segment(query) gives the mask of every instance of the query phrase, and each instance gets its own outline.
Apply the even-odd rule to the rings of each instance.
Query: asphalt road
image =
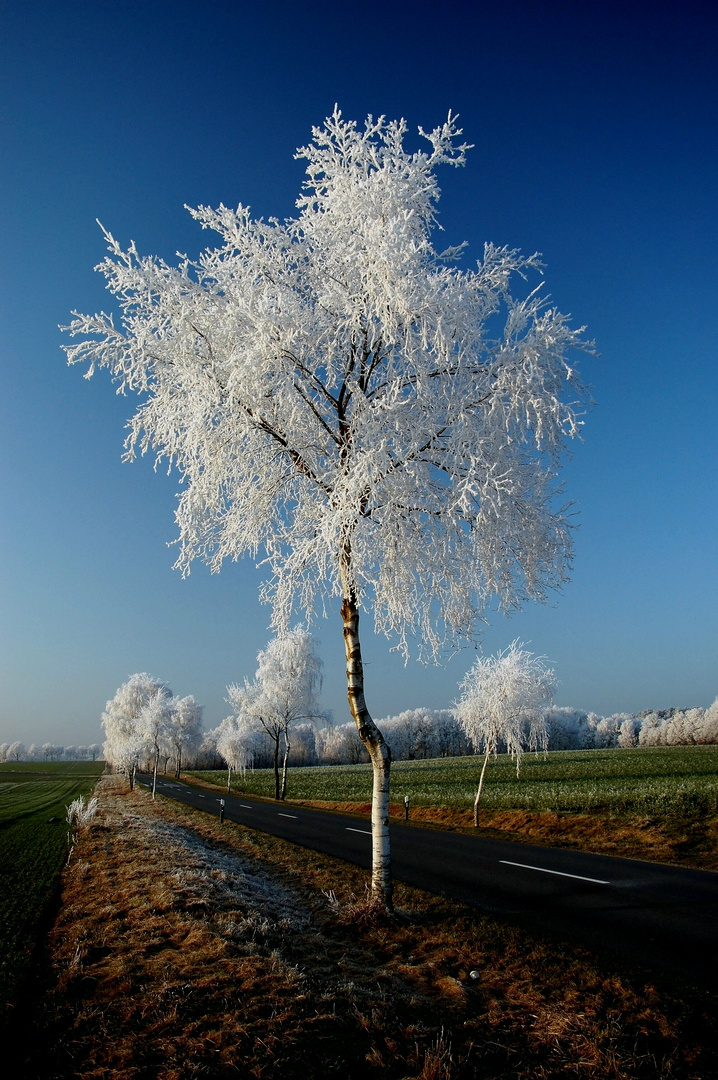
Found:
[[[592,947],[610,950],[648,966],[676,974],[702,985],[718,987],[718,873],[571,851],[391,823],[392,869],[397,880],[518,922],[531,929],[566,935]],[[225,818],[369,869],[371,860],[370,820],[237,796],[225,796]],[[157,787],[159,793],[219,817],[219,795],[172,779],[159,777]],[[151,784],[151,777],[138,777],[143,784]]]

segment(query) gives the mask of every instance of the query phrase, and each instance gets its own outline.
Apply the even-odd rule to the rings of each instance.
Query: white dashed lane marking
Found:
[[[611,883],[607,881],[558,871],[526,864],[522,864],[505,860],[498,860],[503,864],[554,875],[566,877],[598,884],[607,885]]]

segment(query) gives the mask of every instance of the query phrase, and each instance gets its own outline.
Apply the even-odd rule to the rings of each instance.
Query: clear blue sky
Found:
[[[249,563],[229,565],[216,577],[198,564],[187,581],[172,570],[176,477],[153,473],[151,463],[121,464],[123,428],[136,403],[117,396],[105,372],[88,381],[65,364],[59,327],[74,309],[93,312],[112,303],[93,267],[105,255],[97,217],[125,244],[172,259],[177,249],[194,255],[208,242],[182,205],[248,203],[256,215],[291,216],[304,168],[292,155],[338,101],[345,115],[361,121],[370,112],[432,128],[454,109],[474,147],[465,170],[443,170],[440,209],[446,244],[468,240],[475,259],[487,240],[545,254],[547,287],[558,306],[595,339],[601,357],[584,359],[582,370],[597,402],[565,473],[566,491],[579,510],[573,580],[549,607],[493,619],[482,646],[491,653],[519,636],[551,660],[561,681],[558,702],[601,712],[707,704],[718,694],[716,268],[717,18],[714,3],[393,2],[220,3],[3,0],[0,4],[1,187],[0,192],[0,503],[0,740],[79,742],[97,740],[103,703],[132,671],[147,670],[204,702],[210,727],[226,716],[225,686],[254,672],[254,658],[268,638],[269,611],[257,602],[258,571]],[[405,667],[363,621],[368,704],[377,718],[412,706],[448,706],[474,654],[463,650],[443,668]],[[326,668],[325,705],[346,720],[341,633],[337,618],[317,626]]]

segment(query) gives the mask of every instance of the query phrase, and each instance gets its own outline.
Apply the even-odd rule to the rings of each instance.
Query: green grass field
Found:
[[[481,804],[487,809],[510,809],[690,816],[718,812],[718,745],[551,752],[545,756],[524,755],[519,779],[509,757],[500,756],[490,762]],[[394,763],[392,767],[392,801],[400,801],[408,794],[413,805],[464,808],[473,804],[482,761],[477,756]],[[288,792],[289,799],[351,802],[371,799],[371,767],[367,765],[294,768],[289,773]],[[232,777],[232,790],[269,797],[273,795],[273,777],[270,769]],[[194,775],[211,783],[226,784],[225,772],[202,772]]]
[[[34,953],[50,911],[59,875],[67,855],[66,806],[80,795],[89,796],[104,767],[104,762],[35,763],[0,764],[0,1031],[10,1031],[18,1018],[14,1016],[13,1008],[27,983]]]

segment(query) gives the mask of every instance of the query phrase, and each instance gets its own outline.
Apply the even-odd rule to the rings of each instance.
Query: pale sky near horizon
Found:
[[[566,497],[575,501],[577,530],[573,579],[551,603],[508,619],[493,615],[480,647],[491,653],[518,637],[552,662],[560,683],[556,702],[602,713],[709,704],[718,693],[716,270],[716,44],[718,21],[714,4],[527,3],[330,2],[205,3],[0,0],[0,439],[0,741],[97,742],[103,704],[132,672],[146,670],[204,703],[209,728],[226,716],[225,687],[254,673],[256,652],[267,643],[270,612],[256,598],[262,571],[245,560],[213,576],[198,563],[187,580],[173,570],[177,476],[121,461],[124,427],[137,402],[116,396],[106,372],[88,381],[65,364],[60,330],[74,308],[85,313],[113,306],[94,267],[106,253],[97,218],[125,245],[133,238],[142,254],[196,254],[212,239],[193,222],[183,205],[249,204],[255,216],[291,216],[304,171],[292,155],[337,103],[350,119],[382,114],[431,129],[454,110],[473,149],[463,170],[441,170],[440,246],[469,241],[467,260],[481,256],[484,240],[544,253],[546,291],[595,341],[599,356],[585,356],[579,366],[597,401],[565,472]],[[463,649],[442,668],[405,664],[363,619],[368,705],[377,718],[415,706],[448,707],[475,653]],[[339,722],[347,719],[340,621],[337,616],[316,625],[326,669],[324,702]]]

